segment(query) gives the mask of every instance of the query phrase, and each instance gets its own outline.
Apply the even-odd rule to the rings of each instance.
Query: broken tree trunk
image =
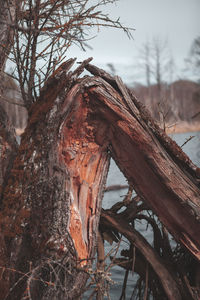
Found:
[[[6,187],[4,193],[1,215],[1,227],[7,243],[10,261],[7,266],[10,270],[10,289],[7,294],[7,299],[21,299],[25,294],[32,299],[77,299],[82,292],[88,276],[82,267],[89,265],[94,256],[94,252],[99,221],[102,195],[109,164],[109,155],[107,151],[107,143],[102,136],[101,146],[95,140],[96,121],[90,118],[90,107],[88,101],[83,101],[81,84],[73,84],[71,78],[59,78],[50,82],[38,101],[32,108],[28,126],[24,135]],[[67,82],[70,86],[70,90],[62,95]],[[101,131],[104,136],[103,131],[107,130],[106,125]]]
[[[138,194],[144,198],[175,238],[185,246],[199,260],[200,246],[199,238],[200,228],[199,224],[200,206],[199,171],[177,145],[158,128],[117,76],[115,79],[85,61],[78,69],[65,75],[74,60],[70,61],[47,82],[38,100],[33,106],[29,114],[30,118],[4,191],[1,212],[1,229],[5,239],[9,261],[6,267],[10,270],[10,281],[6,299],[20,299],[26,296],[32,299],[75,299],[79,297],[86,282],[89,263],[94,257],[101,203],[109,162],[109,151]],[[96,76],[77,79],[85,67]],[[179,292],[174,290],[168,299],[176,299]]]
[[[121,170],[139,195],[144,198],[175,238],[182,244],[199,260],[200,258],[200,242],[199,238],[200,230],[200,190],[199,185],[200,173],[200,169],[196,167],[178,145],[167,136],[153,121],[144,107],[143,108],[127,88],[126,88],[118,77],[114,79],[102,71],[92,66],[88,66],[87,69],[96,75],[100,75],[101,77],[90,80],[89,86],[87,92],[97,116],[110,123],[109,131],[107,131],[107,135],[110,145],[110,150],[113,157]]]

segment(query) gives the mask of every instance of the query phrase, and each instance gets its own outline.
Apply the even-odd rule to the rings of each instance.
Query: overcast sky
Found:
[[[183,62],[187,55],[193,40],[200,34],[200,0],[120,0],[115,4],[105,7],[106,12],[110,14],[111,17],[119,17],[123,25],[134,28],[133,35],[133,40],[129,40],[124,33],[114,29],[102,29],[95,39],[93,39],[90,43],[94,50],[89,50],[85,53],[82,53],[79,48],[73,48],[68,55],[75,57],[76,55],[79,60],[92,56],[94,57],[94,63],[101,66],[111,63],[115,63],[120,72],[124,73],[124,67],[129,74],[131,71],[129,67],[128,70],[126,66],[135,65],[137,62],[139,50],[147,39],[151,40],[154,36],[159,36],[163,39],[168,39],[168,43],[178,69],[180,71],[183,66]]]

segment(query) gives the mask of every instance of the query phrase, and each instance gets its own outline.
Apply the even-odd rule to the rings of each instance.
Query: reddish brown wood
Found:
[[[66,77],[52,80],[42,93],[41,97],[32,109],[28,126],[25,132],[10,175],[8,184],[4,191],[0,225],[5,237],[10,243],[9,253],[10,261],[6,267],[17,271],[10,271],[10,287],[14,287],[8,295],[8,299],[19,299],[29,289],[32,299],[51,299],[55,297],[69,299],[75,299],[82,291],[88,276],[81,268],[85,265],[89,265],[94,254],[100,214],[101,203],[109,162],[109,156],[105,139],[107,127],[105,122],[99,131],[101,144],[96,142],[95,137],[100,122],[91,118],[91,111],[87,98],[82,96],[80,84],[72,85],[64,98],[61,93],[65,87]],[[44,275],[43,280],[50,283],[45,285],[38,278],[48,271],[48,275]],[[30,270],[31,263],[31,271],[28,276],[22,276]],[[20,284],[14,285],[22,277]],[[58,269],[57,278],[53,275]]]
[[[98,145],[95,140],[95,134],[99,125],[97,120],[90,120],[88,113],[88,103],[87,98],[83,99],[82,95],[78,95],[75,103],[74,99],[79,89],[79,85],[76,85],[70,92],[64,103],[64,108],[68,103],[69,99],[73,99],[74,103],[66,122],[62,125],[61,134],[62,138],[59,147],[59,158],[70,174],[70,185],[69,189],[71,194],[70,213],[69,232],[74,242],[76,250],[78,253],[79,259],[86,259],[90,257],[93,252],[93,244],[96,239],[97,220],[95,219],[99,217],[100,210],[99,193],[102,195],[102,183],[104,186],[105,174],[105,170],[107,173],[108,159],[107,148],[108,142],[104,139],[107,128],[106,124],[103,125],[101,129],[102,137],[101,145]],[[88,263],[85,260],[83,264]]]
[[[184,245],[198,260],[200,246],[199,237],[200,197],[199,182],[199,171],[177,145],[159,129],[118,78],[113,78],[102,71],[95,77],[76,78],[89,61],[85,61],[74,73],[66,75],[63,69],[47,82],[36,104],[31,108],[29,121],[6,185],[3,191],[3,202],[0,223],[2,232],[8,243],[7,256],[11,259],[5,266],[18,272],[10,272],[10,283],[11,291],[7,299],[20,299],[28,290],[33,299],[51,299],[56,298],[75,299],[81,293],[88,276],[83,270],[94,255],[101,203],[109,161],[108,149],[120,168],[139,195],[147,202],[176,239]],[[29,272],[19,284],[15,285],[25,272]],[[72,59],[66,64],[71,66]],[[59,271],[55,277],[55,269]],[[93,67],[94,72],[99,71]],[[38,278],[43,277],[43,282]],[[62,288],[59,282],[63,282]],[[165,285],[166,291],[169,285]]]
[[[88,93],[94,108],[94,114],[110,123],[110,127],[107,133],[107,137],[111,145],[111,153],[121,170],[133,185],[138,194],[145,199],[176,239],[188,248],[191,253],[199,260],[200,258],[200,242],[199,238],[200,232],[200,196],[198,168],[194,166],[190,160],[174,142],[162,132],[157,127],[149,117],[145,115],[143,111],[134,104],[135,99],[132,96],[131,100],[135,108],[135,112],[130,111],[126,104],[124,95],[117,88],[115,89],[110,85],[100,78],[93,78],[88,89]]]

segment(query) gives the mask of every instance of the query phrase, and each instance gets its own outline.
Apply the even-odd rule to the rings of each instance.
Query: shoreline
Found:
[[[200,131],[200,122],[196,122],[190,123],[185,121],[181,121],[173,125],[168,124],[167,126],[166,124],[166,132],[167,134],[180,133],[192,132],[196,132]]]
[[[165,130],[167,134],[179,133],[194,132],[200,131],[200,122],[196,122],[190,123],[185,121],[181,121],[174,124],[165,124]],[[21,136],[23,133],[25,129],[26,128],[15,128],[16,135]],[[163,127],[158,124],[161,128]]]

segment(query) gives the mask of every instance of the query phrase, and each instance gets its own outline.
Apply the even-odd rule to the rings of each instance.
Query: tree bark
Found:
[[[200,254],[199,227],[200,207],[199,170],[182,151],[153,121],[117,76],[113,78],[101,70],[91,65],[86,60],[76,71],[66,74],[65,70],[49,79],[38,100],[32,107],[28,125],[25,132],[4,191],[0,225],[6,241],[8,261],[6,266],[10,271],[10,279],[7,299],[21,299],[26,296],[32,299],[75,299],[79,297],[87,279],[87,271],[94,256],[102,197],[109,164],[109,152],[138,194],[144,198],[175,238],[185,246],[199,260]],[[96,76],[76,79],[85,67]],[[72,63],[70,59],[68,66]]]
[[[89,103],[83,100],[81,85],[70,83],[70,89],[65,97],[60,94],[70,80],[66,78],[55,80],[49,85],[31,111],[29,123],[24,135],[10,175],[8,184],[5,189],[1,214],[1,226],[7,241],[10,263],[6,266],[15,271],[10,273],[10,290],[6,299],[21,299],[24,294],[34,299],[77,299],[82,291],[88,276],[84,269],[84,265],[88,267],[93,259],[99,220],[102,196],[109,164],[109,155],[107,151],[107,143],[102,137],[102,144],[98,145],[95,140],[94,133],[95,120],[91,119]],[[105,125],[100,131],[104,136],[107,129]]]
[[[196,167],[178,145],[173,141],[155,124],[146,111],[122,83],[119,77],[112,81],[107,75],[102,73],[100,78],[95,78],[90,81],[90,86],[88,89],[88,94],[96,110],[96,115],[111,124],[107,132],[107,136],[111,146],[111,153],[119,167],[139,195],[143,197],[165,225],[174,237],[181,243],[199,260],[200,258],[200,243],[199,239],[200,229],[200,194],[199,183],[200,169]],[[98,70],[93,67],[89,68],[93,73],[98,74]],[[106,79],[109,84],[103,80]]]
[[[5,188],[8,182],[9,174],[18,148],[16,142],[14,129],[9,122],[6,113],[0,104],[0,208],[2,204],[2,196]],[[3,78],[2,73],[13,42],[14,30],[12,26],[15,19],[15,1],[0,0],[0,99],[4,91],[2,84]],[[1,298],[3,299],[6,295],[9,289],[9,272],[5,269],[9,264],[9,254],[7,250],[6,244],[5,237],[3,230],[0,230],[0,279],[1,277],[0,284]],[[1,218],[1,211],[0,213],[0,220]]]
[[[2,203],[2,195],[6,186],[8,182],[9,175],[17,150],[17,145],[15,137],[14,129],[11,125],[8,120],[7,115],[1,106],[0,109],[0,207]],[[8,283],[9,275],[8,271],[4,269],[8,264],[9,260],[9,256],[6,247],[4,235],[0,230],[0,267],[1,265],[0,272],[0,285],[1,297],[5,297],[9,287]]]
[[[3,69],[4,71],[4,66],[8,56],[10,52],[10,49],[13,43],[14,32],[15,18],[15,4],[16,6],[15,0],[0,0],[0,73]],[[20,0],[18,1],[21,2]]]

